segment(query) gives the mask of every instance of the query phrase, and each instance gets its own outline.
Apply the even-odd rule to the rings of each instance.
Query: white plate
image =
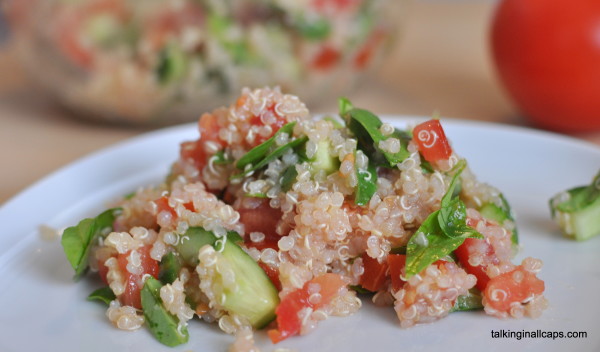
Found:
[[[455,150],[466,159],[479,178],[502,189],[516,211],[523,249],[517,260],[530,255],[546,262],[540,276],[546,282],[546,293],[550,306],[539,319],[501,320],[476,312],[455,313],[438,322],[405,330],[400,329],[392,308],[375,308],[366,299],[360,312],[349,318],[330,318],[308,336],[291,338],[275,346],[269,344],[264,333],[256,334],[263,351],[271,351],[278,347],[294,348],[300,351],[394,351],[398,350],[455,351],[504,351],[511,348],[541,351],[600,350],[598,294],[600,287],[600,266],[597,259],[600,252],[600,237],[580,244],[561,237],[549,217],[548,199],[558,191],[589,182],[600,166],[600,148],[562,136],[514,127],[445,119],[443,123]],[[105,308],[98,303],[85,301],[86,296],[100,284],[90,276],[75,285],[71,278],[73,273],[62,252],[59,241],[43,240],[38,231],[39,224],[61,228],[77,223],[81,218],[94,215],[104,209],[107,202],[142,185],[158,182],[167,173],[169,165],[177,157],[179,142],[196,138],[195,125],[190,124],[147,134],[91,155],[54,173],[6,203],[0,210],[0,351],[89,351],[156,350],[164,348],[144,329],[128,333],[113,328],[104,315]],[[193,321],[190,326],[190,342],[174,350],[187,351],[225,351],[233,338],[204,323]],[[587,332],[587,339],[493,339],[491,333],[502,329],[516,331]],[[388,118],[399,126],[418,118]]]

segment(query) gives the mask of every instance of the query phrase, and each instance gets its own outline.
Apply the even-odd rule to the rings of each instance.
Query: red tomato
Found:
[[[275,117],[275,121],[269,125],[271,128],[271,134],[266,136],[261,135],[257,135],[254,140],[250,147],[252,148],[264,142],[275,134],[286,122],[285,118],[284,118],[277,113],[275,109],[275,103],[266,108],[267,112],[270,112]],[[265,125],[262,121],[260,116],[254,115],[249,120],[250,125],[259,126]],[[245,101],[246,97],[241,97],[243,98],[238,99],[238,106]]]
[[[281,281],[280,281],[279,277],[279,273],[278,269],[274,268],[271,266],[263,262],[259,262],[258,264],[265,272],[271,281],[278,291],[281,291],[282,287]]]
[[[494,59],[502,82],[520,109],[534,122],[545,128],[563,131],[587,131],[600,128],[600,49],[600,2],[596,0],[581,0],[577,1],[561,0],[503,0],[498,7],[493,22],[491,38]]]
[[[522,266],[517,266],[514,270],[497,276],[491,279],[483,292],[488,305],[497,310],[503,312],[508,312],[512,303],[517,302],[521,302],[534,295],[538,295],[542,294],[545,288],[544,282],[536,277],[533,273],[524,270]]]
[[[494,251],[491,245],[489,245],[484,239],[468,238],[454,251],[459,261],[467,273],[474,275],[477,279],[476,287],[480,290],[483,291],[486,287],[490,279],[489,278],[486,271],[486,267],[484,265],[472,266],[469,262],[469,248],[475,246],[479,244],[483,244],[487,247],[486,255],[494,255]]]
[[[340,60],[341,56],[340,52],[336,49],[328,45],[323,45],[321,49],[317,54],[313,60],[312,65],[315,69],[324,70],[328,70],[333,68],[337,63]]]
[[[433,119],[422,123],[416,126],[413,131],[414,141],[416,142],[420,152],[427,161],[432,162],[440,160],[447,160],[452,155],[452,151],[439,120]]]
[[[385,282],[387,276],[388,268],[388,262],[379,263],[377,259],[372,258],[366,253],[362,255],[364,271],[360,278],[359,283],[363,288],[372,292],[375,292],[380,290]]]
[[[220,140],[218,135],[220,128],[214,115],[206,113],[201,116],[198,123],[199,132],[200,136],[198,140],[185,142],[181,143],[180,155],[182,159],[191,160],[200,171],[206,166],[210,156],[207,152],[206,147],[207,142],[215,143],[219,147],[224,147],[224,142]]]
[[[301,329],[302,323],[298,314],[303,308],[310,308],[316,310],[329,303],[346,284],[338,274],[328,273],[315,278],[308,282],[301,288],[291,292],[282,299],[276,310],[277,319],[276,319],[278,330],[269,330],[268,334],[273,343],[279,342],[287,338],[298,334]],[[321,296],[321,300],[315,303],[310,301],[309,287],[310,283],[319,284],[321,288],[319,292]]]
[[[278,241],[281,236],[276,231],[277,225],[282,216],[280,209],[271,208],[268,200],[262,200],[259,206],[251,209],[247,208],[242,208],[236,209],[240,215],[240,222],[244,224],[245,228],[245,232],[247,235],[253,232],[261,232],[265,234],[265,241]]]
[[[404,269],[406,261],[406,255],[394,254],[389,254],[387,260],[389,267],[389,271],[391,278],[392,287],[393,291],[397,291],[403,287],[405,282],[401,277],[403,268]]]
[[[127,268],[129,252],[117,256],[118,265],[125,278],[125,292],[118,297],[121,304],[136,307],[134,308],[141,309],[141,303],[140,292],[143,286],[142,278],[145,274],[149,274],[156,278],[158,277],[159,271],[159,267],[158,262],[150,257],[151,245],[147,245],[137,250],[141,257],[141,265],[143,269],[141,274],[133,274],[128,271]]]

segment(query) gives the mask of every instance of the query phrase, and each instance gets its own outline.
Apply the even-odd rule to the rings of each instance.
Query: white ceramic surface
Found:
[[[599,351],[600,347],[598,294],[600,289],[600,237],[580,244],[563,238],[549,218],[548,199],[557,192],[573,186],[588,183],[600,167],[600,147],[554,134],[506,126],[446,119],[443,124],[454,149],[466,159],[478,178],[501,189],[516,211],[523,249],[517,257],[519,261],[526,256],[541,258],[545,264],[540,276],[546,283],[546,293],[551,305],[539,319],[499,320],[477,312],[454,313],[439,322],[404,330],[399,328],[393,309],[375,308],[366,298],[360,312],[349,318],[330,318],[309,335],[289,339],[275,346],[267,341],[266,334],[259,332],[256,338],[263,351],[272,351],[277,347],[293,348],[298,351],[503,351],[512,350],[557,351]],[[78,283],[72,281],[72,270],[65,258],[58,240],[44,240],[37,229],[41,225],[63,228],[102,211],[108,202],[141,186],[158,182],[167,174],[170,163],[177,157],[180,142],[196,138],[195,124],[190,124],[149,133],[93,154],[55,172],[4,204],[0,209],[0,351],[146,351],[164,350],[187,351],[226,351],[233,338],[220,332],[217,327],[194,321],[190,325],[190,340],[188,344],[172,349],[162,346],[144,329],[134,332],[118,331],[104,316],[105,309],[101,304],[84,300],[101,283],[90,276]],[[589,337],[582,339],[493,339],[490,331],[501,330],[586,331]],[[388,117],[390,121],[400,126],[420,118]]]

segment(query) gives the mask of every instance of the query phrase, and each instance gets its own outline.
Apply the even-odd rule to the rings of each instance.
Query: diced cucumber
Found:
[[[506,220],[512,222],[512,234],[511,239],[514,245],[519,243],[518,232],[512,211],[511,207],[506,199],[502,193],[499,196],[501,202],[501,206],[491,202],[483,204],[479,211],[484,218],[495,221],[501,225],[505,225]]]
[[[473,288],[467,293],[469,294],[459,296],[456,301],[454,306],[451,308],[450,312],[475,310],[478,310],[483,308],[481,292],[477,288]]]
[[[322,140],[317,143],[317,150],[311,164],[313,168],[313,171],[323,170],[327,174],[331,173],[338,170],[340,165],[339,159],[337,157],[333,157],[329,152],[329,141]]]
[[[210,232],[200,227],[190,227],[184,235],[180,236],[178,243],[177,241],[176,249],[184,263],[191,266],[197,266],[199,262],[198,257],[199,250],[206,244],[213,245],[216,240],[215,236]]]
[[[564,193],[559,194],[551,199],[550,204],[553,217],[565,235],[579,241],[583,241],[600,234],[600,196],[593,197],[589,195],[594,191],[588,185],[571,189]]]
[[[263,270],[238,244],[242,239],[236,232],[228,232],[224,246],[212,232],[199,227],[190,227],[180,241],[176,247],[185,263],[196,266],[198,262],[198,252],[205,245],[213,246],[216,250],[221,252],[222,258],[227,261],[235,276],[235,289],[224,289],[225,300],[221,303],[226,310],[246,318],[254,328],[259,328],[263,327],[275,318],[275,310],[279,302],[278,291]]]
[[[225,300],[222,304],[226,310],[247,318],[251,325],[256,328],[262,328],[272,321],[275,317],[275,310],[279,303],[278,291],[260,266],[243,250],[237,245],[229,241],[227,241],[222,252],[223,257],[228,261],[235,275],[236,285],[234,290],[225,289]]]

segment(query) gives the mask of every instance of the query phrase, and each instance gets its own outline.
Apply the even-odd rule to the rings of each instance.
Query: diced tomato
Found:
[[[107,266],[105,265],[104,264],[105,260],[98,260],[98,273],[102,281],[107,285],[109,284],[107,278],[108,270],[109,270]]]
[[[542,294],[545,288],[544,282],[535,276],[537,275],[525,270],[520,264],[514,270],[497,276],[491,279],[483,292],[487,302],[487,305],[501,312],[507,312],[511,309],[511,304],[515,302],[521,302],[533,296]]]
[[[323,45],[320,50],[314,58],[312,62],[312,67],[319,70],[328,70],[334,67],[341,57],[340,51],[334,48],[329,45]]]
[[[248,234],[252,232],[261,232],[265,234],[265,241],[269,242],[270,241],[277,242],[281,236],[276,231],[277,225],[282,216],[280,209],[271,208],[268,200],[263,199],[258,207],[250,209],[242,207],[243,208],[236,209],[240,215],[240,219],[239,221],[245,225],[245,233]]]
[[[121,272],[125,278],[125,292],[118,297],[122,305],[132,306],[138,309],[141,309],[141,303],[140,292],[143,286],[142,278],[145,274],[149,274],[155,278],[158,278],[159,268],[159,263],[150,257],[151,245],[146,245],[136,250],[140,255],[142,269],[143,269],[141,274],[132,274],[127,269],[128,259],[127,259],[131,252],[131,251],[117,256],[117,261]]]
[[[291,292],[282,299],[276,310],[277,319],[276,320],[278,329],[269,330],[268,334],[274,344],[292,336],[299,334],[301,329],[302,323],[298,315],[301,310],[305,308],[311,308],[315,310],[327,305],[339,293],[340,289],[346,286],[346,284],[339,274],[327,273],[309,281],[301,288]],[[312,284],[319,284],[321,299],[317,302],[310,302],[309,286]]]
[[[462,245],[457,248],[454,253],[455,253],[460,263],[467,273],[474,275],[477,279],[476,287],[482,291],[485,289],[490,279],[486,271],[486,265],[480,265],[474,266],[469,263],[470,252],[470,248],[481,246],[486,246],[486,256],[494,256],[494,249],[485,239],[467,238]]]
[[[200,136],[198,140],[194,141],[182,142],[180,150],[180,155],[182,159],[192,161],[198,170],[203,170],[207,163],[210,156],[206,150],[206,143],[209,142],[214,143],[220,147],[224,147],[225,143],[219,139],[219,132],[220,128],[215,116],[211,114],[206,113],[201,116],[198,122],[198,127]]]
[[[377,259],[372,258],[366,253],[362,255],[364,271],[360,278],[359,283],[364,289],[374,292],[381,290],[385,282],[387,276],[388,268],[388,262],[379,263]]]
[[[375,29],[369,36],[367,40],[363,46],[359,49],[354,59],[354,67],[359,70],[365,69],[372,60],[374,55],[377,50],[383,43],[387,35],[385,31],[381,29]]]
[[[177,216],[176,212],[174,210],[168,203],[168,197],[164,196],[160,198],[153,201],[157,208],[156,210],[156,214],[157,214],[163,211],[168,211],[166,212],[172,213],[171,214],[173,218]]]
[[[406,255],[396,254],[389,254],[387,260],[389,267],[389,272],[391,279],[392,287],[393,291],[397,291],[403,287],[406,282],[401,278],[402,272],[405,266],[406,260]]]
[[[452,151],[439,120],[433,119],[416,126],[413,131],[414,141],[416,142],[420,152],[427,161],[434,162],[441,160],[447,160],[452,155]]]
[[[281,282],[279,278],[279,271],[271,266],[263,262],[259,262],[258,265],[263,269],[269,278],[270,280],[277,289],[279,291],[281,291],[282,287]]]
[[[275,121],[269,125],[271,128],[271,134],[267,135],[256,135],[253,143],[248,146],[254,147],[262,143],[273,136],[286,122],[285,118],[279,115],[275,109],[275,104],[272,104],[266,108],[266,111],[270,113],[275,117]],[[260,126],[264,125],[263,121],[262,121],[260,116],[254,115],[248,119],[250,124],[256,126]],[[238,104],[245,101],[245,97],[238,99]]]

